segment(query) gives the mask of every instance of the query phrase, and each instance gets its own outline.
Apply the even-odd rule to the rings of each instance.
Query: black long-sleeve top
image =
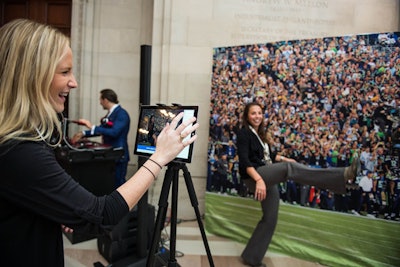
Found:
[[[1,172],[0,183],[0,260],[2,266],[64,266],[63,247],[61,224],[65,225],[77,232],[97,233],[114,225],[129,211],[129,207],[120,194],[116,190],[107,196],[97,197],[81,186],[73,179],[65,171],[57,162],[53,149],[43,142],[21,142],[16,144],[0,145],[0,168]]]
[[[264,156],[264,149],[255,133],[254,133],[249,129],[244,127],[238,132],[237,139],[237,145],[239,160],[239,172],[242,179],[247,179],[251,177],[247,173],[246,169],[249,167],[253,167],[257,169],[259,167],[265,165]],[[270,157],[273,162],[275,161],[276,153],[271,151],[270,152]]]

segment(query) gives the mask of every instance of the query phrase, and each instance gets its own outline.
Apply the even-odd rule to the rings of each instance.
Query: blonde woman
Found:
[[[53,149],[60,141],[61,133],[58,115],[63,111],[66,98],[71,91],[78,86],[73,73],[73,60],[68,38],[59,31],[51,27],[28,20],[17,19],[0,28],[0,166],[2,173],[0,180],[0,220],[1,266],[64,266],[62,235],[62,225],[69,231],[97,233],[114,225],[133,208],[166,164],[173,159],[179,152],[196,139],[196,135],[183,141],[183,138],[192,133],[198,126],[194,117],[185,121],[175,129],[183,114],[179,114],[172,122],[163,129],[159,137],[160,143],[156,151],[128,181],[107,196],[97,197],[83,188],[62,169],[56,160]]]

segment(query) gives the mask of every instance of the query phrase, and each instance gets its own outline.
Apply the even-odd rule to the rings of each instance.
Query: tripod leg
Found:
[[[178,195],[179,173],[179,168],[176,167],[178,166],[174,166],[173,178],[172,182],[171,213],[170,235],[170,255],[168,265],[168,267],[172,267],[179,266],[177,263],[176,258],[176,239],[177,217]]]
[[[203,241],[206,251],[210,267],[214,267],[214,265],[212,257],[208,243],[201,217],[198,206],[198,202],[191,177],[186,165],[183,164],[182,167],[186,185],[191,202],[192,205],[195,211],[196,216],[197,220],[201,233]]]
[[[164,224],[166,216],[168,205],[168,197],[171,184],[172,180],[173,168],[168,168],[165,175],[160,196],[158,205],[159,207],[156,220],[154,233],[153,234],[152,241],[149,253],[147,259],[146,267],[154,267],[155,255],[160,239],[162,229],[164,228]]]

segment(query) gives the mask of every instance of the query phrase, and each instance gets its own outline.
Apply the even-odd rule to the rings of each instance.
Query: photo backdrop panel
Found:
[[[324,168],[348,166],[356,152],[359,156],[365,151],[369,157],[362,160],[362,170],[359,174],[358,181],[370,170],[374,173],[374,180],[378,187],[378,192],[365,199],[358,189],[349,189],[347,194],[340,195],[310,186],[302,186],[291,182],[280,184],[281,199],[285,203],[349,214],[353,213],[395,221],[399,217],[397,192],[400,190],[399,151],[400,140],[393,138],[399,125],[399,86],[400,74],[399,41],[397,32],[382,33],[284,41],[229,47],[214,48],[211,96],[210,101],[210,133],[209,138],[207,191],[206,198],[207,205],[218,205],[219,201],[210,203],[207,200],[211,194],[239,196],[238,200],[253,196],[243,184],[238,173],[238,160],[236,146],[236,134],[242,123],[241,114],[246,103],[257,101],[265,107],[265,124],[271,136],[271,149],[305,164],[317,168]],[[213,207],[206,207],[207,213],[211,227],[213,218]],[[223,236],[225,230],[220,227],[211,231],[220,231]]]

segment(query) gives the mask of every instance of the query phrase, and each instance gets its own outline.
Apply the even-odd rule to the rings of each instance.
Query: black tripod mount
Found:
[[[171,162],[168,166],[163,183],[158,205],[159,205],[151,246],[148,255],[146,267],[153,267],[155,262],[155,257],[160,239],[161,234],[165,222],[168,205],[168,196],[172,184],[171,210],[170,233],[170,249],[168,262],[166,266],[171,267],[175,267],[180,266],[177,262],[175,257],[176,253],[176,236],[177,214],[178,187],[179,179],[179,170],[183,170],[183,174],[190,199],[196,215],[197,220],[201,233],[210,266],[210,267],[214,267],[214,265],[207,239],[198,206],[198,202],[190,174],[185,163],[175,162]]]

